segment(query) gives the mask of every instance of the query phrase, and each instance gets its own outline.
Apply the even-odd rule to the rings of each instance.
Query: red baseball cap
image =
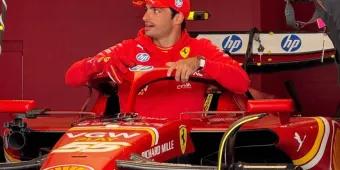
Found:
[[[184,17],[187,18],[189,14],[190,10],[190,0],[133,0],[133,4],[139,6],[144,6],[145,4],[149,4],[153,7],[160,8],[168,8],[168,7],[173,9],[179,12],[183,13]]]

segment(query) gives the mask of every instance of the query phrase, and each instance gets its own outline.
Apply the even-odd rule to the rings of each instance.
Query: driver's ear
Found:
[[[174,24],[177,25],[181,25],[182,23],[183,21],[184,23],[184,17],[183,13],[179,12],[181,13],[178,13],[174,16],[173,21],[174,19]]]

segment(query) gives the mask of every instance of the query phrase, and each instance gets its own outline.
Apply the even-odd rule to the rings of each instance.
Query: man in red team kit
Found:
[[[203,109],[205,93],[207,88],[205,84],[196,82],[189,82],[189,77],[197,71],[215,80],[227,89],[234,93],[241,94],[247,91],[250,82],[248,76],[238,63],[222,52],[207,39],[197,39],[191,38],[185,28],[185,19],[189,15],[190,7],[190,0],[133,0],[133,4],[145,7],[145,12],[143,19],[145,26],[139,31],[138,36],[134,39],[125,40],[120,43],[101,52],[94,57],[86,58],[75,63],[67,71],[65,80],[67,85],[74,86],[80,86],[85,85],[94,77],[99,74],[106,73],[119,84],[118,94],[120,98],[120,109],[123,113],[126,109],[126,101],[129,89],[130,82],[126,76],[129,72],[146,66],[150,69],[157,67],[168,67],[167,76],[174,75],[176,81],[170,80],[166,80],[153,83],[145,87],[138,95],[135,108],[138,113],[147,115],[153,117],[159,117],[178,118],[178,113],[186,111],[198,111]]]

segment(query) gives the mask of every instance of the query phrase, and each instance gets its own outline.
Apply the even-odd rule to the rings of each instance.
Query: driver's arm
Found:
[[[192,46],[196,47],[197,53],[190,57],[185,59],[181,59],[175,62],[169,62],[165,64],[169,67],[168,69],[167,76],[171,76],[174,71],[175,75],[175,80],[178,81],[186,82],[192,74],[200,68],[200,64],[199,60],[204,58],[205,64],[202,70],[205,75],[217,81],[226,88],[235,93],[241,94],[246,92],[249,86],[250,82],[248,76],[244,70],[240,67],[239,63],[231,58],[226,54],[225,54],[215,46],[207,39],[200,39],[192,43]]]
[[[128,55],[128,47],[132,41],[126,40],[99,53],[95,56],[86,58],[76,62],[67,70],[65,77],[65,83],[70,86],[82,86],[87,84],[89,80],[90,80],[95,76],[102,73],[105,74],[109,72],[111,78],[115,79],[117,83],[120,83],[123,75],[128,71],[127,67],[134,65],[133,61],[129,60]]]
[[[241,67],[239,63],[231,58],[231,57],[224,53],[209,41],[210,40],[204,39],[199,40],[203,42],[203,49],[202,54],[206,61],[202,71],[203,73],[217,81],[226,88],[232,91],[232,92],[241,94],[247,92],[250,82],[249,78],[247,74]]]

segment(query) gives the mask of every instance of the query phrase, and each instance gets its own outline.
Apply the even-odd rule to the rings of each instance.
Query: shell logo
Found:
[[[43,169],[46,170],[94,170],[94,168],[88,166],[82,165],[70,164],[66,164],[68,165],[59,165]]]

